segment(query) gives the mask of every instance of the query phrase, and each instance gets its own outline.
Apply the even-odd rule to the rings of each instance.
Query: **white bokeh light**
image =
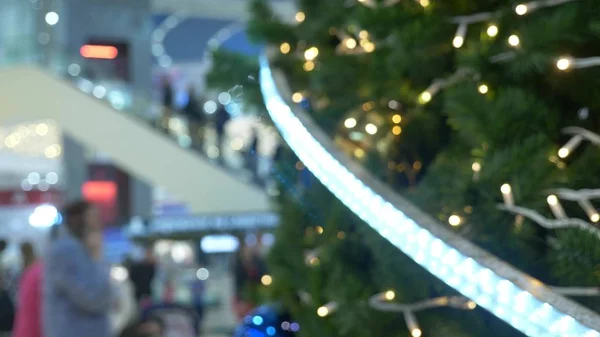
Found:
[[[48,25],[52,26],[56,25],[59,21],[60,17],[59,16],[56,12],[50,11],[52,12],[48,12],[45,16],[45,20]]]

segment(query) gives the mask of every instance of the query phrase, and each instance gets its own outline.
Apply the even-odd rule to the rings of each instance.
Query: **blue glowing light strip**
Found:
[[[334,195],[363,220],[403,252],[444,282],[525,334],[532,337],[600,337],[600,315],[552,292],[538,281],[518,271],[465,240],[451,233],[399,197],[393,194],[362,169],[339,153],[312,122],[301,114],[300,108],[288,105],[279,92],[285,92],[281,74],[271,70],[267,55],[262,55],[260,62],[260,81],[261,89],[269,114],[287,143],[306,166]],[[363,181],[370,181],[368,187]],[[418,219],[419,225],[412,219]]]

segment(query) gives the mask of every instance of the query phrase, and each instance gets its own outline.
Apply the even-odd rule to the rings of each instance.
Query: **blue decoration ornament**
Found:
[[[257,308],[245,317],[244,321],[236,329],[233,337],[291,337],[295,336],[295,332],[299,331],[300,325],[296,322],[291,321],[289,315],[281,310],[278,305],[264,305]]]

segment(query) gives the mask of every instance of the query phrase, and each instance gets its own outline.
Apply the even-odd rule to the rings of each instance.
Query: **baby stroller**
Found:
[[[162,321],[163,329],[163,337],[197,337],[199,334],[199,328],[200,320],[194,309],[183,305],[168,303],[170,304],[158,304],[150,306],[144,309],[141,316],[142,321],[151,319],[152,317],[156,317]]]

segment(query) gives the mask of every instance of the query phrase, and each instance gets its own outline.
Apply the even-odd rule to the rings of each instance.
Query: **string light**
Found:
[[[571,66],[571,59],[569,58],[564,57],[562,58],[561,58],[557,61],[556,65],[559,70],[564,70],[562,71],[569,69]]]
[[[419,103],[424,104],[425,104],[431,101],[432,97],[431,93],[427,91],[424,91],[419,97]]]
[[[384,296],[386,300],[390,301],[394,300],[395,296],[396,296],[394,291],[388,290],[390,291],[385,292]]]
[[[344,126],[349,129],[354,128],[357,124],[357,120],[354,118],[347,118],[344,122]]]
[[[300,23],[304,21],[305,21],[305,13],[301,11],[300,11],[295,14],[295,20]]]
[[[372,135],[376,134],[378,130],[377,126],[371,123],[367,123],[365,127],[365,131],[369,134]]]
[[[402,128],[399,126],[397,125],[392,128],[392,133],[395,135],[400,135],[402,131]]]
[[[337,303],[333,302],[331,302],[324,305],[322,306],[317,309],[317,313],[319,317],[325,317],[335,312],[338,306]]]
[[[483,94],[487,94],[489,90],[489,87],[485,84],[481,84],[478,88],[479,93]]]
[[[324,233],[324,228],[321,226],[317,226],[316,229],[317,234],[321,235],[322,234]]]
[[[510,36],[509,35],[508,42],[510,46],[515,47],[519,46],[520,42],[520,38],[516,35],[514,34]]]
[[[261,278],[261,283],[265,286],[270,286],[272,283],[272,277],[269,275],[263,275]]]
[[[453,45],[455,48],[459,48],[463,46],[467,31],[468,24],[463,22],[464,23],[459,24],[457,31],[453,40]]]
[[[354,49],[357,45],[357,43],[355,39],[351,38],[347,38],[345,41],[345,43],[346,47],[350,49]]]
[[[375,44],[371,42],[368,42],[364,45],[363,49],[364,47],[365,52],[370,53],[374,51],[375,49]]]
[[[419,0],[420,5],[425,8],[429,6],[430,5],[430,1],[428,0]]]
[[[392,119],[393,123],[398,124],[400,123],[402,119],[401,116],[402,115],[396,114],[392,116]]]
[[[480,172],[482,167],[481,168],[481,164],[478,162],[474,162],[471,167],[474,172]]]
[[[506,183],[501,186],[501,192],[503,196],[504,202],[505,205],[509,206],[513,206],[514,204],[514,199],[512,194],[512,190],[511,186],[507,183]]]
[[[290,44],[286,42],[285,42],[280,45],[280,52],[283,54],[288,54],[290,52],[291,48]]]
[[[492,37],[496,37],[498,35],[499,31],[498,27],[495,25],[489,25],[486,32],[488,36]]]
[[[359,32],[359,37],[364,40],[368,39],[369,35],[369,33],[365,30],[363,30]]]
[[[306,61],[303,66],[303,69],[308,72],[314,70],[315,66],[314,62],[310,61]]]
[[[527,5],[523,4],[521,4],[515,7],[515,11],[517,14],[522,16],[523,15],[527,14],[528,10],[528,9]]]
[[[312,61],[318,56],[319,52],[318,48],[316,47],[311,47],[305,51],[304,56],[307,61]]]
[[[460,225],[462,221],[462,219],[457,215],[452,215],[448,218],[448,222],[451,226],[455,227]]]
[[[293,94],[292,97],[293,102],[298,103],[300,103],[304,98],[302,94],[298,92],[297,92]]]

